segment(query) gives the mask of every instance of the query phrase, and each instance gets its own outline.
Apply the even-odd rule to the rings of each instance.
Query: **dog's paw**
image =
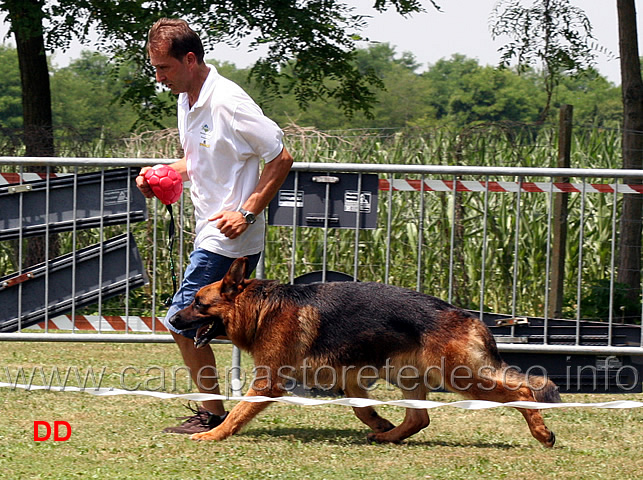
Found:
[[[367,436],[367,442],[370,444],[378,444],[393,443],[395,444],[400,443],[400,439],[390,439],[381,433],[369,433]]]
[[[556,440],[556,437],[553,431],[552,432],[551,430],[549,439],[545,442],[543,442],[543,445],[548,448],[552,448],[555,444]]]
[[[230,436],[229,432],[218,427],[211,430],[204,432],[192,434],[190,437],[191,440],[198,441],[220,441],[225,439]]]
[[[215,436],[211,434],[211,431],[207,431],[209,432],[204,432],[192,434],[190,437],[191,440],[196,441],[203,441],[216,440]]]
[[[385,419],[381,419],[383,420],[374,428],[375,433],[383,433],[391,430],[395,428],[395,425],[393,424],[389,421]]]

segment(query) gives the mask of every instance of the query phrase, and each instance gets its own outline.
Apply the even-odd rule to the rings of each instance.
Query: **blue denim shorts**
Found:
[[[169,320],[179,311],[191,304],[197,292],[204,286],[222,279],[235,259],[201,249],[196,249],[190,255],[190,262],[185,271],[180,287],[172,299],[172,303],[162,323],[170,330],[189,338],[194,338],[198,329],[186,330],[178,330],[170,325]],[[255,269],[260,257],[260,253],[246,257],[249,259],[249,265],[248,276]]]

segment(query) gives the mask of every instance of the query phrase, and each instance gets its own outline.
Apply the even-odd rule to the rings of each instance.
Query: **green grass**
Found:
[[[642,410],[555,409],[545,412],[547,424],[557,433],[558,443],[553,450],[544,449],[531,437],[520,413],[504,407],[476,412],[446,407],[431,410],[432,425],[400,445],[370,445],[366,443],[367,427],[357,420],[349,407],[335,406],[301,407],[276,404],[264,411],[241,434],[219,443],[196,443],[183,436],[164,434],[161,429],[176,423],[174,417],[187,413],[182,399],[162,400],[137,396],[98,397],[85,393],[0,389],[0,478],[23,479],[113,478],[216,479],[363,479],[468,479],[477,478],[539,479],[636,479],[643,469]],[[56,367],[63,373],[70,365],[84,372],[91,366],[97,373],[104,368],[104,385],[120,388],[122,371],[128,389],[139,383],[153,389],[162,387],[159,372],[182,366],[177,347],[169,344],[68,344],[4,343],[0,355],[0,381],[7,381],[7,369],[13,377],[18,369],[42,368],[48,374]],[[33,441],[33,421],[65,420],[72,425],[72,436],[68,442]],[[565,395],[563,401],[593,402],[625,399],[643,401],[643,395]],[[222,371],[230,363],[230,345],[215,346]],[[404,410],[386,405],[379,410],[396,424],[401,420]],[[377,389],[375,397],[382,399],[399,398],[397,390]],[[429,399],[448,402],[460,399],[450,394],[432,394]],[[187,381],[178,381],[177,393],[187,393]],[[250,368],[249,358],[243,357],[243,368]]]

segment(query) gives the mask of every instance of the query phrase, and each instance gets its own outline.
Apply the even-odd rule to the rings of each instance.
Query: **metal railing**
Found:
[[[634,297],[638,299],[638,316],[625,322],[618,315],[621,287],[616,280],[617,244],[622,196],[643,194],[640,186],[628,186],[628,180],[643,178],[643,172],[636,170],[311,163],[294,163],[296,200],[299,175],[309,172],[325,174],[358,173],[358,199],[362,175],[375,174],[379,180],[379,204],[376,229],[336,229],[327,221],[316,227],[300,227],[294,221],[292,226],[268,226],[266,254],[256,275],[294,282],[297,276],[312,271],[343,271],[359,281],[378,281],[420,290],[477,312],[490,326],[498,327],[499,349],[505,352],[538,352],[643,355],[640,299],[641,285]],[[125,221],[111,226],[100,213],[95,224],[82,225],[80,213],[87,199],[79,195],[78,177],[85,172],[100,172],[101,211],[105,206],[105,173],[119,167],[137,168],[170,160],[134,159],[0,157],[0,168],[10,184],[19,209],[24,208],[30,182],[24,174],[40,166],[45,184],[43,209],[48,214],[56,210],[53,179],[70,177],[73,218],[60,234],[55,222],[45,221],[41,232],[44,236],[42,320],[25,327],[22,310],[31,268],[24,262],[29,238],[22,225],[4,245],[0,276],[12,276],[0,289],[17,288],[18,315],[16,328],[0,334],[0,340],[27,341],[138,342],[172,342],[171,336],[161,331],[157,319],[164,311],[159,290],[168,291],[167,249],[164,245],[167,219],[158,201],[147,201],[148,219],[125,217]],[[118,234],[134,234],[124,238],[126,253],[132,240],[138,244],[140,260],[144,266],[146,287],[126,281],[117,293],[99,287],[95,301],[85,298],[78,285],[81,268],[78,253],[94,241],[101,258],[105,242]],[[559,293],[567,301],[563,318],[550,315],[552,263],[553,208],[554,196],[567,194],[574,209],[567,221],[574,228],[564,250],[568,267],[576,265],[576,273],[564,273],[566,282]],[[52,306],[50,281],[55,269],[48,239],[55,233],[64,237],[61,255],[69,255],[71,275],[69,306]],[[190,202],[182,200],[177,204],[179,233],[175,254],[179,276],[189,249],[192,224]],[[598,303],[599,296],[605,310],[596,318],[587,318],[584,306]],[[538,333],[527,339],[520,334],[525,317]],[[136,194],[130,182],[123,193],[129,211]],[[64,310],[61,333],[50,310]],[[124,268],[128,276],[134,254],[124,253]],[[104,264],[89,268],[101,281]],[[117,317],[124,330],[120,334],[109,320]],[[588,289],[597,282],[603,289],[599,294]],[[22,222],[27,212],[11,212]],[[360,227],[360,207],[356,211],[356,225]],[[561,185],[557,177],[574,179]],[[1,213],[0,219],[5,222],[8,212]]]

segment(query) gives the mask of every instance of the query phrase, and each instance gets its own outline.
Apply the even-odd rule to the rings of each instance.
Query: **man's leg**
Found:
[[[190,256],[190,263],[186,269],[179,291],[174,295],[172,303],[163,322],[171,333],[181,353],[184,363],[189,369],[191,378],[201,393],[220,394],[214,353],[210,345],[197,349],[194,345],[194,339],[197,330],[179,331],[169,324],[169,320],[176,313],[189,305],[200,288],[204,286],[222,279],[227,272],[234,259],[202,250],[195,250]],[[191,417],[183,417],[187,420],[180,426],[167,428],[165,432],[190,434],[208,430],[219,424],[226,412],[222,401],[218,400],[211,400],[202,403],[202,408]],[[260,254],[248,256],[249,262],[248,275],[252,272],[258,263]]]
[[[213,351],[209,344],[201,348],[195,348],[193,339],[174,332],[171,332],[178,347],[182,355],[184,363],[188,367],[192,380],[197,386],[199,392],[211,394],[220,394],[216,367],[216,363]],[[202,407],[215,415],[221,416],[226,414],[222,400],[209,400],[202,402]]]

